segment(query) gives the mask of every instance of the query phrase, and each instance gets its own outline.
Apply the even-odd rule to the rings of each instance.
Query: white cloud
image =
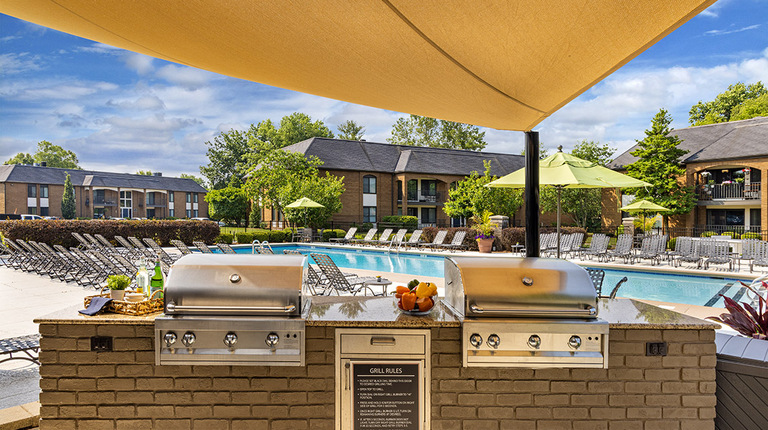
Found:
[[[128,68],[136,72],[140,75],[144,75],[153,71],[154,67],[153,63],[154,59],[151,57],[142,54],[134,53],[126,53],[124,60],[125,63]]]
[[[0,54],[0,75],[7,75],[24,73],[42,69],[39,56],[26,53],[8,53],[6,54]]]
[[[746,31],[758,29],[760,27],[760,23],[755,25],[751,25],[749,26],[731,30],[710,30],[705,32],[705,34],[714,36],[725,35]]]
[[[173,84],[180,85],[189,90],[194,90],[202,87],[210,81],[213,75],[212,73],[202,70],[189,67],[185,67],[174,65],[168,65],[161,68],[157,71],[156,76],[165,80]]]
[[[126,110],[149,111],[153,111],[164,110],[165,106],[162,100],[155,95],[145,95],[147,96],[142,96],[136,99],[109,100],[106,104],[108,106]]]

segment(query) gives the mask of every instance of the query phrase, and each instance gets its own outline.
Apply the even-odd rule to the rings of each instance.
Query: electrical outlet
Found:
[[[90,338],[91,340],[91,351],[103,352],[106,351],[113,351],[113,338],[104,336],[95,336]]]
[[[646,345],[646,356],[667,356],[667,342],[647,342]]]

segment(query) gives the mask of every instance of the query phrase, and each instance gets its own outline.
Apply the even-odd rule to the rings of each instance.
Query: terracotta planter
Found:
[[[493,244],[494,240],[494,238],[486,238],[484,239],[476,239],[476,240],[478,244],[479,252],[484,253],[491,253],[492,251]]]

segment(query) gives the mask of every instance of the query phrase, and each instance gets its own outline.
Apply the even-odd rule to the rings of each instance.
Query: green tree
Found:
[[[348,120],[337,126],[339,133],[338,139],[354,140],[359,141],[364,137],[365,127],[358,125],[354,120]]]
[[[281,119],[278,135],[281,142],[280,147],[288,146],[313,137],[320,137],[333,138],[334,134],[322,121],[318,120],[313,122],[310,116],[303,113],[296,112]]]
[[[252,200],[250,202],[249,227],[256,228],[260,227],[261,217],[261,209],[256,201]]]
[[[200,185],[204,187],[207,185],[205,185],[205,181],[204,179],[191,174],[187,174],[184,173],[180,174],[179,178],[186,179],[191,179],[193,180]]]
[[[3,163],[6,165],[12,165],[17,164],[26,165],[30,165],[34,164],[34,157],[28,153],[22,153],[20,152],[8,160]]]
[[[75,199],[74,188],[69,173],[67,173],[65,179],[64,188],[64,192],[62,198],[62,217],[66,219],[74,219],[76,215],[76,204]]]
[[[764,116],[768,116],[768,93],[767,93],[753,99],[746,100],[741,104],[733,109],[731,119],[733,121],[749,119]]]
[[[740,82],[729,86],[727,90],[717,95],[714,100],[706,102],[700,101],[691,108],[689,112],[689,123],[694,126],[717,123],[727,122],[735,120],[734,115],[740,111],[741,106],[748,101],[756,99],[768,93],[766,89],[760,81],[753,84],[747,85]]]
[[[571,215],[578,227],[587,228],[593,226],[599,226],[601,222],[602,198],[600,189],[582,189],[573,188],[561,190],[561,212]],[[572,149],[571,154],[582,159],[590,161],[602,166],[606,166],[611,161],[616,149],[604,144],[602,145],[598,142],[582,140]],[[540,191],[541,210],[554,213],[557,209],[557,190],[551,187],[543,187]]]
[[[206,154],[210,162],[205,166],[200,166],[200,172],[207,180],[210,185],[211,189],[221,189],[226,187],[229,183],[233,175],[239,175],[242,181],[242,171],[243,157],[249,150],[247,133],[237,130],[232,129],[215,137],[213,141],[206,142],[208,149]]]
[[[152,176],[152,174],[153,174],[151,170],[139,170],[135,173],[138,175],[148,176]]]
[[[43,140],[38,143],[36,152],[32,155],[23,153],[18,153],[3,164],[23,164],[46,163],[46,167],[51,167],[73,169],[82,169],[78,164],[78,159],[76,155],[73,151],[65,150],[61,146],[55,145],[50,142]]]
[[[232,222],[239,226],[242,220],[246,220],[249,207],[249,201],[247,195],[243,189],[234,187],[225,187],[227,188],[209,191],[204,198],[209,205],[209,215],[212,220],[222,220],[226,222]]]
[[[324,208],[309,208],[301,209],[297,208],[285,209],[285,216],[288,221],[298,225],[305,225],[313,227],[322,227],[332,215],[342,210],[341,196],[344,191],[343,177],[339,177],[326,173],[326,176],[313,175],[304,180],[290,183],[283,191],[281,199],[288,203],[309,196],[318,203],[322,204]]]
[[[457,182],[453,188],[449,190],[449,198],[444,205],[443,210],[450,217],[462,217],[469,218],[489,210],[492,214],[506,215],[511,219],[523,203],[522,190],[507,188],[489,188],[484,186],[498,178],[490,173],[490,162],[484,161],[485,172],[481,177],[478,172],[474,171],[465,179]]]
[[[641,199],[647,199],[671,210],[664,214],[663,220],[665,231],[668,227],[668,216],[688,213],[696,206],[696,198],[693,188],[683,186],[678,180],[685,175],[685,169],[678,160],[689,151],[678,148],[681,139],[669,134],[672,119],[666,110],[662,109],[652,119],[651,128],[645,131],[646,137],[638,142],[638,148],[630,153],[639,159],[626,167],[630,176],[643,180],[651,184],[650,187],[635,189],[635,195]]]
[[[305,158],[303,154],[276,149],[265,153],[256,162],[252,162],[245,188],[248,195],[253,200],[260,201],[262,205],[276,210],[296,220],[294,211],[286,212],[285,206],[298,198],[306,196],[326,206],[326,210],[319,210],[318,218],[337,212],[341,209],[340,196],[344,185],[340,187],[332,182],[340,182],[343,178],[339,179],[328,175],[324,178],[319,178],[318,167],[323,164],[318,158],[314,157]],[[332,199],[339,200],[337,205]],[[322,183],[315,184],[316,180]]]
[[[487,146],[484,140],[485,132],[481,132],[476,126],[415,115],[411,115],[406,118],[399,118],[393,126],[391,136],[387,140],[390,144],[472,150],[480,151]]]

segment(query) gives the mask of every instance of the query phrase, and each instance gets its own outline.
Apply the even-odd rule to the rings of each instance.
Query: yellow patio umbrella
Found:
[[[668,212],[672,210],[664,207],[647,200],[643,199],[642,200],[636,201],[630,204],[624,206],[620,208],[622,211],[631,212],[640,212],[643,216],[643,225],[645,225],[645,218],[648,213]]]
[[[294,208],[298,209],[301,208],[305,209],[304,214],[305,212],[305,225],[307,222],[307,209],[312,208],[324,208],[325,206],[310,199],[306,197],[303,197],[285,206],[285,208]]]
[[[560,257],[561,198],[562,189],[567,188],[633,188],[649,186],[652,184],[617,172],[593,162],[585,160],[563,152],[561,145],[556,153],[540,161],[539,166],[539,185],[554,187],[557,191],[557,257]],[[496,180],[486,185],[486,187],[521,188],[526,186],[526,176],[525,167]]]

